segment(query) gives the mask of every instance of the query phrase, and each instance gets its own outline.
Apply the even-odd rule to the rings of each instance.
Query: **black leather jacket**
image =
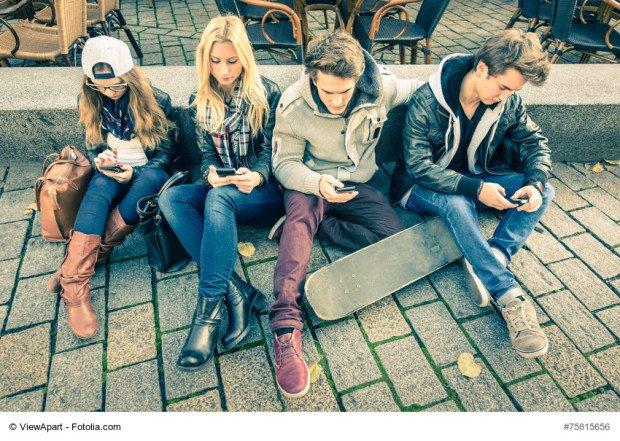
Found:
[[[144,168],[160,168],[169,171],[171,165],[176,156],[176,152],[174,146],[178,132],[176,126],[170,129],[167,137],[163,138],[157,146],[153,149],[145,149],[145,153],[149,161],[144,166],[133,166],[133,176],[136,177]],[[164,112],[168,120],[172,121],[172,105],[170,96],[166,93],[154,87],[152,87],[157,102]],[[93,146],[87,147],[86,153],[93,167],[96,171],[93,160],[103,151],[108,148],[107,143],[103,143]],[[102,131],[103,138],[106,139],[107,131],[104,127]]]
[[[447,110],[441,105],[428,83],[416,91],[409,103],[404,128],[404,149],[399,154],[391,182],[390,197],[393,203],[399,202],[407,191],[416,184],[447,194],[463,194],[477,198],[477,187],[476,180],[465,176],[455,171],[439,166],[437,162],[446,152],[446,136],[450,117]],[[551,167],[550,151],[546,139],[542,134],[540,128],[530,119],[520,96],[514,92],[507,100],[492,137],[490,130],[480,145],[481,164],[485,172],[498,175],[516,172],[525,174],[525,184],[538,181],[544,184],[548,180]],[[451,83],[453,87],[459,87],[460,81]],[[467,62],[473,63],[473,55]]]
[[[272,134],[275,121],[275,114],[278,102],[281,94],[278,85],[261,75],[261,79],[266,90],[267,98],[269,106],[269,113],[263,123],[263,129],[256,137],[251,138],[251,145],[248,152],[248,157],[252,170],[262,174],[264,186],[272,175],[272,167],[271,163],[272,149]],[[203,180],[211,164],[216,167],[222,167],[223,165],[215,146],[211,134],[200,126],[195,120],[196,114],[196,108],[193,104],[195,99],[196,92],[192,92],[189,100],[191,116],[195,126],[196,143],[201,153],[201,159],[200,170]]]

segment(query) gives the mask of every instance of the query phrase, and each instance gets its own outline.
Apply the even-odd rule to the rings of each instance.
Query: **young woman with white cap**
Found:
[[[87,40],[82,53],[83,82],[79,100],[79,119],[85,130],[87,153],[96,172],[89,185],[80,207],[63,262],[48,284],[50,291],[60,293],[65,302],[69,327],[76,336],[83,339],[91,338],[98,331],[97,318],[91,303],[89,282],[94,273],[95,264],[108,258],[114,246],[118,245],[133,231],[139,220],[136,211],[136,203],[142,197],[157,193],[168,177],[167,169],[173,160],[173,143],[175,128],[170,119],[172,109],[170,96],[151,86],[150,82],[134,63],[127,44],[117,39],[105,35]]]
[[[250,331],[252,310],[259,308],[265,297],[261,293],[245,281],[234,270],[237,253],[237,223],[244,225],[270,225],[284,214],[281,190],[272,175],[271,164],[271,138],[280,91],[277,85],[259,74],[251,46],[242,21],[236,16],[214,17],[204,30],[196,55],[196,66],[198,73],[198,89],[190,98],[190,108],[195,112],[196,140],[202,156],[199,183],[174,187],[167,190],[159,200],[162,211],[183,245],[199,266],[198,299],[191,328],[177,361],[177,368],[187,371],[196,371],[206,368],[220,337],[221,311],[225,303],[228,311],[228,325],[222,336],[222,348],[227,351],[239,344]]]

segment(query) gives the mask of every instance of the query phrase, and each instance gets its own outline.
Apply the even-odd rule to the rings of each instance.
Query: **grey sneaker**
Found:
[[[276,221],[276,222],[272,227],[268,234],[268,239],[270,240],[274,240],[279,241],[283,229],[284,223],[286,219],[286,215],[284,215]]]
[[[522,296],[519,296],[509,302],[505,307],[498,304],[499,310],[507,325],[512,346],[521,357],[528,359],[542,356],[547,353],[549,343],[546,335],[539,325],[534,307],[532,301]]]
[[[491,300],[491,297],[489,292],[480,279],[475,273],[472,266],[466,258],[462,258],[462,263],[467,276],[466,283],[470,296],[473,302],[480,307],[485,307],[489,305]],[[503,266],[507,266],[506,258],[502,252],[491,246],[491,251],[496,258]]]

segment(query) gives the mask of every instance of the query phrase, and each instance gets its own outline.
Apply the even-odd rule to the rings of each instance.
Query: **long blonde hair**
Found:
[[[120,77],[128,86],[128,90],[124,93],[129,93],[129,109],[134,122],[136,135],[145,149],[153,149],[168,135],[168,131],[173,125],[158,104],[149,81],[136,65],[133,69]],[[86,143],[90,145],[96,145],[104,142],[101,126],[102,97],[100,93],[91,89],[86,85],[88,77],[84,76],[81,93],[79,99],[79,121],[85,128]]]
[[[243,23],[239,17],[230,15],[215,17],[209,22],[203,33],[196,52],[196,65],[199,82],[195,100],[197,123],[210,132],[220,130],[223,123],[225,112],[224,91],[211,73],[210,64],[210,55],[212,47],[215,42],[231,42],[235,49],[242,67],[242,86],[241,93],[242,97],[249,105],[249,112],[248,119],[252,135],[255,136],[261,130],[263,121],[268,113],[269,109],[265,88],[260,77],[251,46]],[[206,122],[208,110],[210,114],[210,122]]]

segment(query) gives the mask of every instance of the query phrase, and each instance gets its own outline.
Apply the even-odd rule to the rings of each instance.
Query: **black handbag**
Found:
[[[174,232],[160,210],[158,202],[160,195],[170,187],[184,183],[189,173],[179,171],[169,178],[157,194],[141,198],[137,203],[137,212],[140,220],[138,227],[146,242],[148,262],[149,266],[162,273],[178,271],[184,268],[190,262],[190,256],[181,244]]]

